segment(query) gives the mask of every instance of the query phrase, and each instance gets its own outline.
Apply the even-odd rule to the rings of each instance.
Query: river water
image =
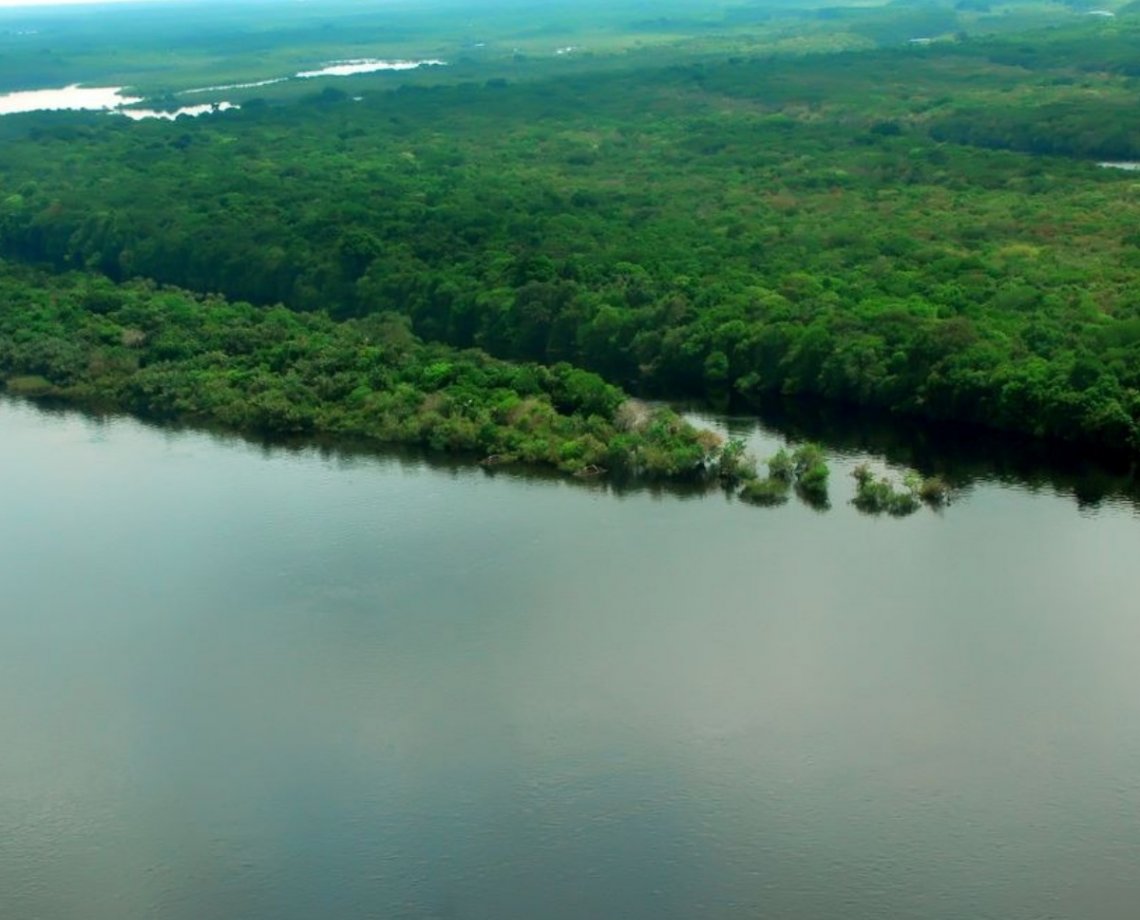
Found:
[[[143,101],[142,97],[123,95],[123,87],[90,87],[74,84],[63,88],[14,91],[0,94],[0,116],[43,111],[77,110],[102,111],[125,116],[133,120],[160,119],[173,120],[182,116],[194,117],[240,108],[237,104],[226,101],[161,110],[132,107]],[[184,91],[185,95],[222,92],[268,86],[294,79],[307,79],[325,77],[342,77],[381,72],[401,72],[426,67],[445,67],[447,62],[435,59],[391,61],[367,58],[330,62],[317,69],[298,72],[291,77],[280,77],[252,82],[196,88]]]
[[[312,918],[882,918],[1126,920],[1140,903],[1140,524],[1133,504],[1109,499],[1092,510],[1050,490],[980,480],[948,511],[898,520],[863,517],[846,503],[851,454],[834,458],[833,510],[755,509],[714,496],[628,493],[398,459],[265,447],[203,433],[164,431],[127,420],[101,421],[0,400],[0,917],[45,920],[308,920]],[[762,451],[778,441],[773,432],[746,427]]]

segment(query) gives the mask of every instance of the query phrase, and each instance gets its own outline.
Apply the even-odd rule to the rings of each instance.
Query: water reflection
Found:
[[[0,467],[6,477],[0,533],[5,588],[0,613],[0,916],[54,920],[308,919],[315,916],[491,920],[842,918],[1130,920],[1140,889],[1136,874],[1140,682],[1136,521],[1126,512],[1079,517],[1065,500],[989,484],[944,517],[877,523],[837,505],[824,519],[794,503],[770,512],[624,493],[618,500],[508,472],[333,445],[261,442],[32,409],[0,399]],[[746,423],[757,450],[784,442],[786,432]],[[837,467],[859,458],[839,450]]]
[[[165,109],[131,108],[144,101],[143,97],[124,95],[124,87],[90,87],[74,84],[63,88],[18,91],[0,94],[0,116],[47,111],[102,111],[124,115],[133,120],[156,118],[172,120],[180,116],[196,116],[239,108],[230,101]],[[198,94],[265,87],[295,79],[309,79],[323,77],[341,77],[382,72],[402,72],[425,68],[447,66],[446,62],[438,59],[410,60],[387,60],[364,58],[331,62],[317,69],[298,72],[292,76],[188,89],[184,94]]]
[[[930,423],[806,400],[769,402],[752,415],[719,412],[691,404],[680,408],[691,421],[745,441],[763,475],[766,459],[783,446],[811,442],[823,445],[831,470],[830,499],[820,501],[797,493],[798,501],[819,512],[849,504],[854,494],[852,473],[859,464],[868,461],[877,472],[891,472],[897,482],[905,470],[943,478],[953,487],[955,500],[965,500],[977,484],[999,483],[1032,491],[1045,490],[1072,498],[1082,512],[1093,512],[1102,507],[1122,503],[1140,512],[1140,472],[1135,461],[1088,454],[1072,446],[1003,434],[975,427]],[[353,458],[384,458],[408,468],[423,465],[456,476],[478,470],[486,477],[512,480],[557,481],[576,489],[619,497],[640,493],[685,500],[720,494],[733,501],[733,494],[715,481],[664,482],[616,476],[573,478],[547,468],[520,466],[477,466],[480,456],[455,456],[419,448],[340,437],[260,435],[145,420],[141,423],[164,431],[205,430],[219,443],[257,443],[267,457],[278,451],[298,453],[314,451],[324,459],[347,462]],[[44,411],[69,413],[77,409],[49,402],[37,403]]]
[[[776,434],[793,442],[818,440],[835,455],[881,458],[896,467],[913,469],[925,475],[940,475],[960,490],[981,482],[997,482],[1033,490],[1045,489],[1072,497],[1083,510],[1094,510],[1105,503],[1122,502],[1140,508],[1140,473],[1135,460],[1122,456],[1106,456],[1070,445],[1005,434],[973,426],[929,422],[807,400],[773,400],[758,407],[758,415],[712,415],[737,437]]]
[[[77,84],[60,89],[20,91],[0,95],[0,115],[23,114],[36,112],[95,111],[121,115],[135,121],[150,119],[173,120],[181,116],[195,117],[240,108],[235,104],[224,101],[163,109],[137,107],[143,97],[124,95],[123,87],[83,87]]]
[[[348,76],[387,71],[396,72],[414,70],[423,67],[437,67],[446,66],[446,62],[437,59],[423,60],[404,60],[352,59],[332,62],[316,70],[298,72],[295,76],[302,79],[331,76]]]
[[[115,111],[120,114],[132,120],[158,119],[173,121],[180,117],[194,117],[237,109],[241,106],[227,102],[219,102],[180,107],[168,110],[156,109],[122,108]]]
[[[39,111],[81,110],[94,111],[119,111],[122,107],[142,102],[142,97],[123,95],[123,87],[84,87],[74,84],[65,88],[10,92],[0,95],[0,115],[18,114]]]

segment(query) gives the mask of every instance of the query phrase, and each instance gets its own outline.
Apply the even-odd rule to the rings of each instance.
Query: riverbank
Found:
[[[1135,503],[1139,496],[1132,466],[1097,464],[1096,454],[1043,441],[930,424],[804,400],[766,403],[762,416],[785,433],[781,442],[750,445],[740,421],[690,405],[675,411],[634,401],[596,375],[562,364],[551,368],[496,360],[479,351],[424,344],[411,334],[406,320],[392,314],[338,323],[323,315],[261,308],[141,282],[117,285],[100,276],[81,273],[54,275],[0,262],[0,390],[46,403],[240,434],[267,443],[317,443],[367,449],[404,445],[491,471],[511,469],[568,476],[623,490],[656,483],[680,490],[744,492],[759,466],[786,445],[829,444],[829,463],[855,449],[880,458],[875,480],[888,473],[897,487],[915,473],[943,478],[958,493],[981,479],[1026,480],[1073,495],[1086,508],[1116,495]],[[769,485],[772,495],[753,484],[748,496],[766,505],[800,491]],[[850,483],[853,470],[841,467],[829,481]]]
[[[207,422],[237,431],[286,435],[329,434],[393,444],[421,445],[437,451],[480,458],[488,465],[524,464],[552,468],[568,475],[595,476],[611,471],[635,478],[685,480],[714,477],[721,472],[723,441],[715,433],[695,427],[670,410],[638,403],[594,374],[563,364],[547,367],[494,360],[482,352],[423,343],[411,333],[407,320],[389,313],[341,323],[319,314],[260,308],[142,282],[115,285],[98,276],[76,273],[58,276],[4,264],[0,268],[0,375],[9,394],[117,409],[148,418]]]

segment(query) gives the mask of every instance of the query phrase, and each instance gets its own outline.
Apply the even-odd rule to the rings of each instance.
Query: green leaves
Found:
[[[549,401],[561,414],[611,418],[624,396],[614,385],[651,396],[759,400],[771,394],[801,395],[1134,451],[1140,442],[1140,303],[1134,291],[1140,202],[1129,175],[1074,161],[988,148],[1104,156],[1136,148],[1135,103],[1125,81],[1136,29],[1108,35],[1075,27],[1026,38],[803,58],[679,61],[672,70],[579,67],[572,82],[537,77],[488,87],[485,80],[369,96],[362,104],[280,104],[189,123],[124,126],[92,117],[32,116],[0,150],[0,250],[60,270],[88,266],[116,279],[141,277],[263,305],[356,319],[372,363],[357,376],[378,390],[406,380],[424,392],[500,386]],[[229,356],[252,353],[277,374],[304,360],[354,365],[344,347],[295,342],[286,322],[275,350],[261,341],[278,319],[253,318],[220,303],[226,321],[164,330],[180,303],[125,296],[107,284],[90,282],[82,309],[118,319],[118,327],[87,326],[89,340],[113,349],[123,329],[146,334],[141,364],[190,360],[194,341]],[[529,362],[508,372],[446,356],[411,358],[422,340],[480,347],[502,359]],[[82,368],[67,345],[41,338],[35,373],[74,380]],[[653,454],[662,469],[686,469],[689,455]],[[447,411],[471,413],[470,396],[447,392]],[[317,387],[324,400],[353,390],[352,380]],[[1091,65],[1074,76],[1071,60]]]
[[[597,375],[563,363],[549,369],[501,362],[475,350],[461,351],[418,341],[397,316],[337,323],[324,316],[226,302],[142,283],[113,286],[95,276],[75,274],[55,277],[0,263],[0,378],[14,394],[70,398],[158,418],[208,422],[250,432],[285,434],[333,433],[378,441],[418,444],[435,450],[554,467],[568,474],[601,475],[609,468],[636,477],[694,480],[710,479],[721,451],[718,437],[693,427],[671,411],[633,403]]]

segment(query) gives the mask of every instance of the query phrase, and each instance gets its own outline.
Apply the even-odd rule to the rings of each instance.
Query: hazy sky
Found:
[[[104,3],[113,2],[124,2],[124,0],[0,0],[0,7],[18,7],[49,6],[68,5],[82,3],[91,3],[100,2]],[[148,2],[153,2],[153,0],[148,0]]]
[[[160,2],[160,0],[0,0],[0,8],[17,7],[56,6],[67,5],[97,3],[134,2]]]

